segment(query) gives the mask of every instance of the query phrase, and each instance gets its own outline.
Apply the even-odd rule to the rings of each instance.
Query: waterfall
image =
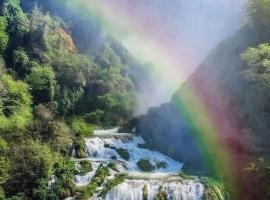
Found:
[[[204,189],[202,184],[191,181],[185,181],[182,183],[178,181],[174,181],[170,182],[154,180],[128,180],[124,182],[124,183],[113,189],[108,193],[105,199],[108,200],[116,199],[119,200],[143,200],[143,187],[147,185],[148,195],[148,200],[154,200],[159,191],[160,186],[163,186],[165,191],[168,195],[168,199],[173,200],[200,200],[202,197]]]
[[[127,174],[126,180],[121,184],[110,190],[104,198],[106,200],[145,200],[143,197],[147,190],[147,200],[154,200],[159,193],[161,187],[164,192],[166,193],[169,200],[199,200],[203,197],[204,187],[196,178],[192,180],[184,180],[178,176],[178,174],[182,167],[182,163],[178,162],[167,156],[156,151],[152,151],[148,149],[139,147],[140,145],[145,144],[145,142],[142,137],[127,133],[117,133],[118,128],[115,129],[94,131],[94,136],[90,138],[85,139],[85,143],[88,155],[88,158],[82,159],[74,159],[76,162],[76,168],[80,169],[79,161],[86,160],[91,160],[93,170],[83,175],[76,175],[74,179],[76,185],[79,187],[85,186],[90,183],[94,176],[97,169],[101,164],[106,165],[113,162],[117,170],[110,169],[110,177],[106,177],[109,179],[113,179],[118,174],[123,172]],[[142,159],[147,160],[153,167],[150,172],[142,172],[137,163]],[[102,198],[97,195],[91,198],[91,200],[101,200]],[[124,151],[125,156],[121,155]],[[163,165],[158,165],[163,162]],[[121,149],[122,153],[118,151]]]

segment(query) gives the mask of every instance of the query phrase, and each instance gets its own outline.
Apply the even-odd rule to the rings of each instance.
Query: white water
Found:
[[[164,188],[170,200],[198,200],[202,198],[204,187],[198,180],[183,180],[176,175],[181,171],[182,164],[161,153],[138,147],[139,144],[144,144],[145,142],[141,137],[123,133],[116,133],[117,129],[111,129],[109,130],[100,130],[94,132],[95,136],[91,138],[86,139],[86,146],[89,157],[88,159],[92,161],[93,171],[88,173],[83,176],[77,175],[75,177],[75,182],[77,186],[84,186],[91,182],[96,170],[100,164],[104,164],[114,162],[120,172],[124,172],[128,174],[128,176],[125,182],[112,189],[105,198],[105,200],[143,200],[143,187],[147,185],[148,195],[148,200],[154,200],[158,193],[161,186]],[[166,168],[155,169],[148,173],[140,171],[136,163],[142,158],[150,161],[152,165],[156,166],[157,163],[162,162],[166,162]],[[129,160],[123,160],[114,148],[122,148],[127,150],[130,156]],[[111,178],[118,173],[110,169]],[[93,197],[92,200],[96,200],[101,198]],[[77,169],[81,166],[76,165]],[[113,157],[117,158],[112,160]]]
[[[108,193],[105,199],[108,200],[116,199],[119,200],[143,200],[143,188],[146,184],[148,192],[148,200],[152,200],[155,198],[159,191],[160,186],[163,186],[169,197],[169,199],[178,200],[199,200],[203,194],[204,189],[202,185],[198,183],[191,181],[186,181],[182,183],[178,181],[174,181],[170,182],[171,181],[148,180],[128,180],[124,182],[124,183],[113,189]]]

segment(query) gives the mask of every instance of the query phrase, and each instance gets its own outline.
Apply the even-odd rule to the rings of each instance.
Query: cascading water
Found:
[[[105,199],[108,200],[116,199],[119,200],[143,200],[143,187],[146,186],[148,193],[148,200],[154,200],[159,191],[161,185],[168,195],[168,199],[173,200],[200,200],[203,193],[203,187],[201,184],[191,181],[186,181],[181,183],[178,181],[172,181],[166,180],[162,181],[158,180],[128,180],[124,182],[124,183],[113,189],[108,193]]]
[[[86,147],[89,158],[86,159],[91,160],[94,170],[82,176],[77,174],[75,177],[75,182],[77,186],[84,186],[90,183],[93,178],[98,167],[102,164],[114,163],[119,172],[112,170],[110,173],[112,178],[120,172],[127,173],[127,178],[123,183],[110,190],[103,199],[110,200],[145,200],[144,195],[147,190],[147,200],[154,200],[159,193],[161,187],[166,193],[169,200],[198,200],[202,198],[204,190],[204,186],[196,179],[192,180],[184,180],[177,176],[182,167],[182,164],[156,151],[152,151],[145,148],[141,148],[137,145],[142,145],[146,142],[141,137],[131,134],[121,133],[117,133],[118,129],[112,129],[108,130],[100,130],[94,132],[94,136],[85,140]],[[137,164],[142,159],[147,160],[153,167],[150,172],[142,172]],[[126,157],[122,155],[119,149],[126,154]],[[90,199],[102,199],[99,197],[93,197]],[[163,162],[162,166],[158,165]],[[79,165],[75,166],[79,169]],[[79,162],[79,159],[75,160]]]

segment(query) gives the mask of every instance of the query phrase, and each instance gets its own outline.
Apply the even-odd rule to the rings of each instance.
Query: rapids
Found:
[[[145,144],[145,142],[142,137],[127,133],[117,133],[119,129],[115,128],[116,129],[94,131],[94,136],[90,138],[85,139],[85,143],[88,155],[87,160],[91,160],[94,170],[82,176],[80,175],[75,175],[75,184],[79,187],[84,186],[90,183],[95,174],[96,169],[102,164],[115,163],[118,170],[118,172],[110,169],[111,179],[118,173],[126,173],[127,177],[124,182],[109,191],[104,199],[107,200],[145,200],[143,197],[143,188],[147,188],[147,200],[154,200],[158,194],[161,187],[166,191],[169,200],[197,200],[201,199],[204,191],[204,186],[195,178],[192,180],[185,180],[179,177],[178,174],[181,170],[182,164],[163,154],[140,147]],[[141,159],[148,160],[154,168],[149,172],[142,172],[136,163]],[[123,158],[119,152],[118,149],[122,149],[129,156]],[[91,197],[92,200],[103,199],[99,197]],[[78,163],[83,159],[73,159]],[[158,163],[163,163],[162,167],[158,167]],[[76,163],[76,167],[79,169],[80,165]]]

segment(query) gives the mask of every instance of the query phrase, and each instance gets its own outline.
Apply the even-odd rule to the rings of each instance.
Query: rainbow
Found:
[[[124,46],[129,50],[132,55],[144,62],[148,62],[152,63],[157,80],[163,84],[170,94],[178,87],[179,81],[191,73],[185,69],[178,66],[189,66],[194,64],[192,55],[182,55],[183,50],[188,48],[180,38],[176,39],[174,35],[166,31],[170,27],[166,27],[166,21],[158,16],[154,11],[145,10],[135,11],[133,5],[134,1],[120,0],[70,0],[68,5],[72,9],[77,12],[94,21],[108,34],[115,39],[123,42]],[[238,158],[231,149],[230,141],[234,140],[238,130],[230,123],[233,118],[233,112],[228,106],[226,97],[218,86],[217,81],[217,77],[213,74],[212,78],[208,77],[207,80],[202,77],[191,77],[189,81],[183,84],[181,91],[176,94],[172,100],[179,112],[179,115],[183,116],[191,128],[193,137],[198,143],[210,168],[218,178],[223,179],[229,186],[235,196],[239,195],[237,177]]]

